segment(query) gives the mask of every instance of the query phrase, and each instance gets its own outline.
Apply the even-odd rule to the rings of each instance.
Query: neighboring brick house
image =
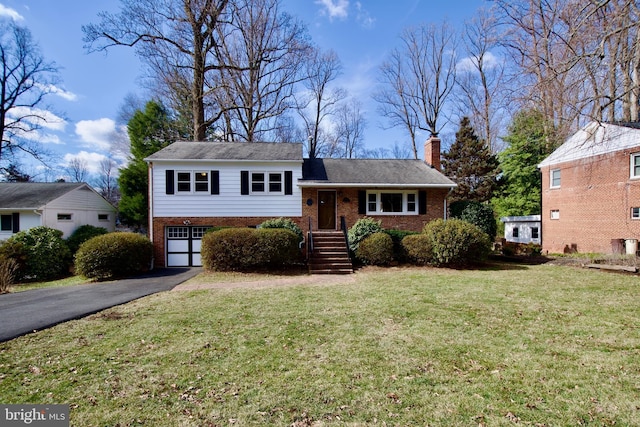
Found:
[[[148,157],[150,190],[150,236],[155,248],[155,265],[160,266],[200,266],[200,240],[207,228],[214,226],[255,227],[267,219],[281,217],[291,218],[304,230],[338,230],[343,217],[348,228],[364,216],[380,219],[383,227],[419,231],[431,220],[445,217],[447,193],[455,184],[440,172],[440,140],[432,139],[425,144],[425,158],[429,164],[420,160],[324,159],[303,159],[301,143],[282,143],[176,142]]]
[[[577,132],[548,157],[539,164],[542,175],[542,250],[553,253],[572,252],[591,253],[609,253],[621,251],[623,239],[638,239],[640,235],[640,123],[600,123],[592,122]]]
[[[26,230],[38,226],[45,226],[63,231],[63,237],[68,238],[80,225],[91,225],[104,228],[110,231],[115,231],[116,213],[116,208],[88,185],[84,183],[37,183],[33,182],[19,183],[2,182],[0,186],[0,240],[7,239],[17,232]]]

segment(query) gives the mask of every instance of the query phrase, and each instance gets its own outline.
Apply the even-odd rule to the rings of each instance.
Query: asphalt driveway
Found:
[[[147,274],[123,280],[64,287],[38,289],[0,295],[0,342],[5,341],[70,320],[77,319],[117,305],[123,304],[148,295],[173,289],[174,287],[201,272],[201,268],[173,268],[169,269],[157,269]]]

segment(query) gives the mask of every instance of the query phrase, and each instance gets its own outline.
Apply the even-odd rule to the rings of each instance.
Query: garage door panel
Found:
[[[167,266],[171,267],[192,266],[202,267],[201,255],[200,254],[202,246],[202,238],[209,226],[195,226],[191,227],[175,226],[171,226],[166,228],[166,248]]]
[[[181,254],[177,254],[173,253],[175,254],[168,254],[168,267],[182,267],[189,266],[189,254],[187,253]]]
[[[168,240],[167,245],[167,250],[169,253],[174,252],[188,252],[189,250],[189,241],[187,240]]]

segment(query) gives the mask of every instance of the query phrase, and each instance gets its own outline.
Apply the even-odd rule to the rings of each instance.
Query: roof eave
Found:
[[[328,182],[306,181],[298,181],[298,186],[302,188],[317,187],[330,187],[353,188],[452,188],[457,187],[457,184],[423,184],[413,183],[407,184],[373,183],[350,183]]]
[[[245,163],[297,163],[302,164],[304,160],[300,159],[293,160],[289,159],[280,159],[276,160],[270,159],[271,160],[257,159],[179,159],[145,158],[144,161],[148,163],[173,163],[177,162],[186,163],[209,163],[213,162],[218,163],[236,163],[240,162]]]

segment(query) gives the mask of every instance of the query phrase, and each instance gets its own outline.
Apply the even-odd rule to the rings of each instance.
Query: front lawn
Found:
[[[548,265],[507,267],[466,271],[424,268],[365,269],[355,275],[356,280],[323,285],[171,292],[156,295],[0,345],[0,394],[3,403],[70,403],[72,426],[189,426],[266,425],[512,426],[640,425],[640,289],[637,277]]]

